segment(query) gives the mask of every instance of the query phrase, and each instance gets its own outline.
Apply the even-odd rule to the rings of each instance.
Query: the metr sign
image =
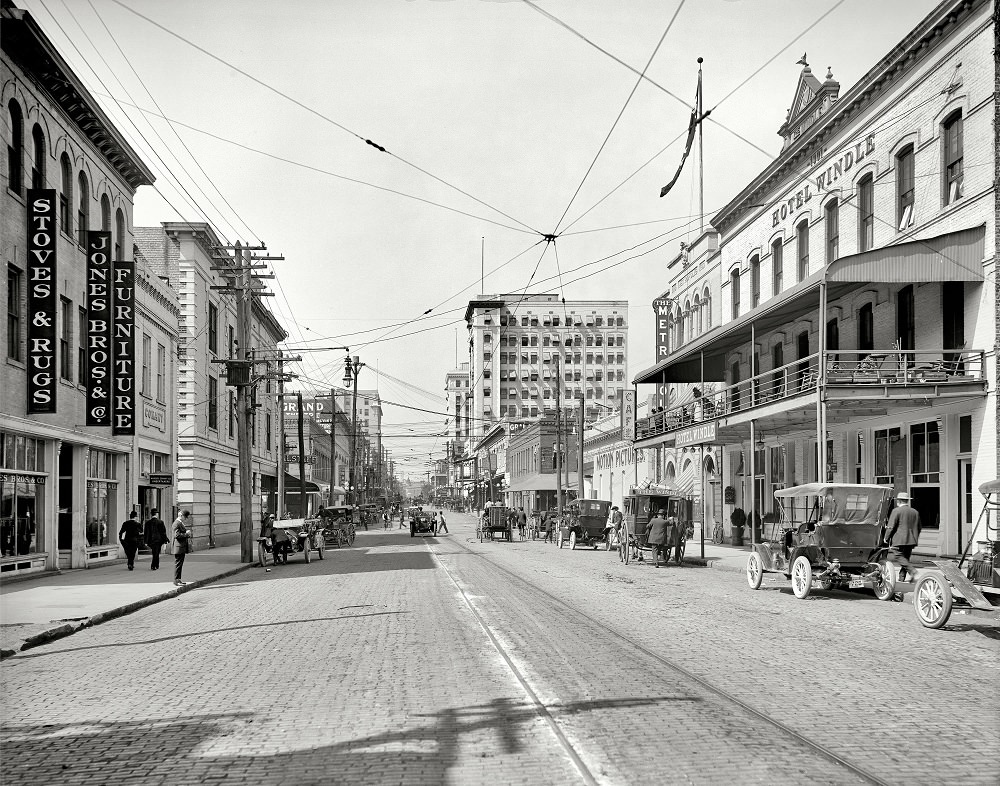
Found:
[[[28,203],[28,228],[27,246],[28,276],[27,306],[29,317],[27,332],[27,368],[28,374],[27,397],[27,414],[56,413],[56,378],[55,369],[56,347],[56,310],[57,304],[56,281],[56,192],[51,189],[29,189],[27,193]]]
[[[666,357],[669,352],[669,319],[671,311],[671,304],[675,301],[662,295],[653,301],[652,305],[654,310],[656,321],[656,361],[658,362]]]

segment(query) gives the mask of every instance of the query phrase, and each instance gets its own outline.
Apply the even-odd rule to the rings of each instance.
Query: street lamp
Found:
[[[355,473],[357,438],[357,383],[360,370],[366,365],[360,362],[358,356],[346,355],[344,383],[345,388],[352,389],[352,420],[351,453],[349,469],[349,485],[351,498],[350,502],[353,506],[357,504],[357,492],[355,488]]]

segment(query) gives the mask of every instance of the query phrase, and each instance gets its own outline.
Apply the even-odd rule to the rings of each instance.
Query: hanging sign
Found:
[[[621,420],[622,438],[631,442],[634,440],[636,419],[636,394],[634,390],[624,390],[622,397]]]
[[[112,367],[111,362],[112,274],[109,250],[111,246],[111,233],[107,231],[89,231],[88,236],[87,259],[87,333],[80,339],[85,341],[86,369],[86,425],[91,426],[111,426]]]
[[[56,216],[56,191],[51,189],[28,189],[27,194],[28,203],[27,250],[27,311],[28,315],[27,338],[27,414],[56,413],[56,357],[57,281],[56,250],[57,229]]]
[[[130,260],[115,260],[113,264],[114,286],[114,300],[112,326],[112,373],[113,395],[112,434],[117,435],[135,435],[135,357],[134,334],[135,321],[134,314],[134,262]]]

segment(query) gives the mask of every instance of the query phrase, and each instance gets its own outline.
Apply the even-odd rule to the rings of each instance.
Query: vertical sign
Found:
[[[135,435],[135,393],[134,298],[134,262],[130,260],[114,260],[113,265],[114,287],[114,299],[112,325],[112,374],[113,398],[112,431],[113,435]]]
[[[636,419],[636,392],[633,390],[624,390],[622,399],[621,418],[622,438],[631,442],[634,440]]]
[[[676,302],[665,293],[652,302],[656,322],[655,329],[655,362],[659,363],[667,357],[670,352],[670,320],[672,305]],[[664,407],[668,406],[667,395],[667,385],[658,385],[654,403],[655,407]]]
[[[51,189],[29,189],[27,193],[28,205],[27,249],[28,280],[27,301],[28,320],[27,335],[27,414],[56,413],[56,353],[57,283],[56,248],[57,229],[56,218],[56,191]]]
[[[80,340],[85,340],[87,366],[86,421],[87,426],[109,426],[112,422],[112,381],[111,332],[112,310],[112,274],[109,250],[111,245],[111,233],[106,231],[89,231],[88,235],[87,274],[87,335]]]

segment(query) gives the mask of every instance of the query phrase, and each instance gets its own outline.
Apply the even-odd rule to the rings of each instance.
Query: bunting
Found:
[[[674,186],[681,173],[692,148],[696,130],[702,121],[707,118],[711,110],[702,114],[701,99],[702,101],[700,70],[694,105],[690,116],[685,148],[679,165],[673,177],[668,184],[661,188],[660,197],[664,197]]]

